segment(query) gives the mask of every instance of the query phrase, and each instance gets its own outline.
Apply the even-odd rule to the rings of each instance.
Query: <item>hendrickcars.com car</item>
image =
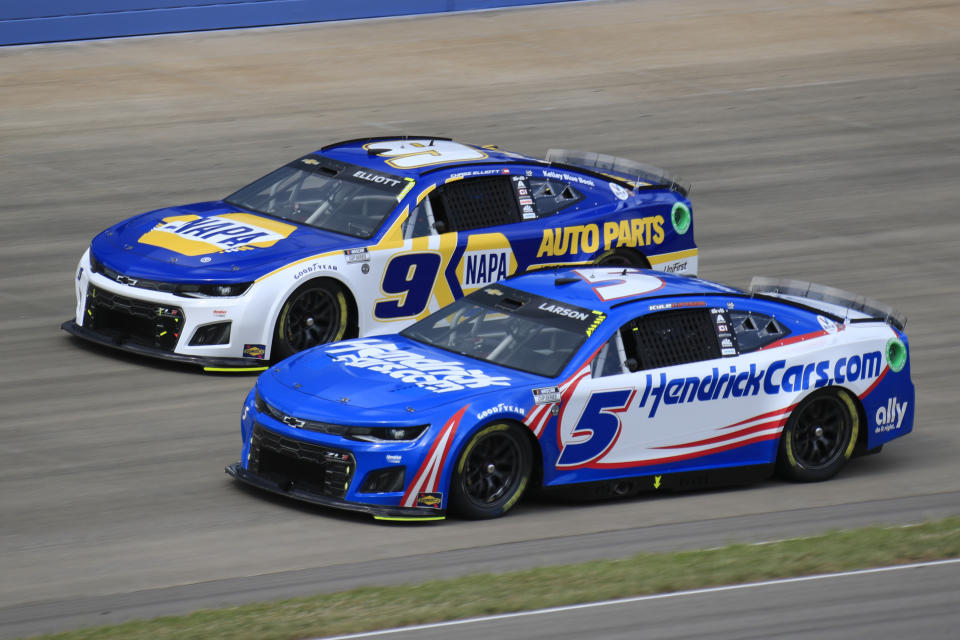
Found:
[[[442,518],[448,510],[469,518],[493,518],[508,511],[532,484],[547,490],[561,488],[588,497],[605,497],[766,477],[775,471],[795,481],[822,481],[836,474],[855,452],[876,452],[888,441],[911,432],[915,405],[903,318],[887,307],[841,291],[807,283],[756,279],[748,291],[694,278],[634,269],[599,267],[529,273],[478,290],[394,335],[349,340],[304,351],[263,372],[246,400],[241,419],[242,457],[226,471],[241,481],[288,497],[391,519]]]
[[[305,348],[350,337],[392,333],[471,292],[515,273],[557,265],[605,264],[651,267],[666,272],[697,273],[697,255],[687,188],[661,170],[610,156],[551,149],[544,161],[488,147],[472,146],[441,138],[367,138],[333,144],[293,161],[222,200],[162,209],[130,218],[98,234],[80,260],[76,275],[76,318],[63,324],[63,329],[81,338],[144,355],[192,363],[219,370],[257,370]]]

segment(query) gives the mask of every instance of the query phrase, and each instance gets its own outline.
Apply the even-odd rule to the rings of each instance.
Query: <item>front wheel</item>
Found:
[[[282,307],[277,321],[272,348],[272,359],[277,361],[308,348],[346,338],[349,326],[349,309],[346,297],[342,287],[329,279],[305,284],[293,292]]]
[[[530,479],[532,464],[532,453],[529,441],[516,425],[497,423],[485,427],[473,435],[458,458],[451,483],[451,507],[454,512],[469,519],[487,519],[501,516],[514,506],[522,495]]]
[[[823,481],[834,476],[852,455],[858,438],[860,422],[857,408],[849,393],[840,389],[824,389],[808,396],[793,411],[781,436],[777,465],[780,474],[790,479],[803,482]]]

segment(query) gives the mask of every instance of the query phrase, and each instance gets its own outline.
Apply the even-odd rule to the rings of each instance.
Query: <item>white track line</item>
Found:
[[[910,569],[955,564],[960,563],[960,558],[908,564],[825,574],[821,574],[740,584],[640,596],[596,602],[547,608],[536,610],[493,615],[374,631],[311,639],[315,640],[351,640],[419,630],[430,630],[467,624],[539,615],[615,605],[687,596],[738,590],[851,576],[865,575]]]

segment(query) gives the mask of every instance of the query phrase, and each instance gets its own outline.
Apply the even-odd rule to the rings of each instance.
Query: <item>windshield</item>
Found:
[[[402,331],[403,336],[436,347],[496,364],[548,377],[557,376],[604,317],[602,313],[559,302],[498,284],[489,286],[457,301]]]
[[[412,184],[410,180],[317,156],[307,156],[281,168],[230,195],[225,201],[229,204],[297,223],[360,238],[370,238],[376,233]]]

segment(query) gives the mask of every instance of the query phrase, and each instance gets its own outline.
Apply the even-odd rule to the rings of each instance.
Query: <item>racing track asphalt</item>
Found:
[[[509,638],[513,640],[577,640],[585,637],[612,640],[709,638],[713,640],[738,640],[775,637],[779,640],[868,638],[872,640],[899,640],[905,637],[926,638],[952,638],[960,618],[957,602],[960,597],[960,563],[955,559],[928,564],[878,568],[855,572],[804,577],[647,596],[427,625],[335,637],[330,640],[445,640],[454,636],[459,640],[486,640],[490,638]]]
[[[0,49],[0,355],[0,638],[365,584],[579,560],[641,550],[771,539],[851,525],[910,522],[960,512],[957,413],[960,221],[956,213],[960,170],[960,3],[895,0],[644,0],[576,3],[490,12]],[[875,297],[906,310],[919,403],[917,431],[874,456],[858,459],[831,483],[800,486],[773,481],[747,487],[578,506],[530,499],[504,520],[478,523],[451,521],[434,526],[392,526],[299,505],[236,487],[221,470],[239,454],[238,413],[253,378],[217,377],[86,347],[57,329],[73,312],[72,276],[77,259],[93,234],[117,219],[164,205],[216,198],[305,151],[338,139],[396,133],[435,134],[540,155],[553,146],[599,151],[663,166],[691,179],[702,276],[743,285],[755,274],[808,279]]]

